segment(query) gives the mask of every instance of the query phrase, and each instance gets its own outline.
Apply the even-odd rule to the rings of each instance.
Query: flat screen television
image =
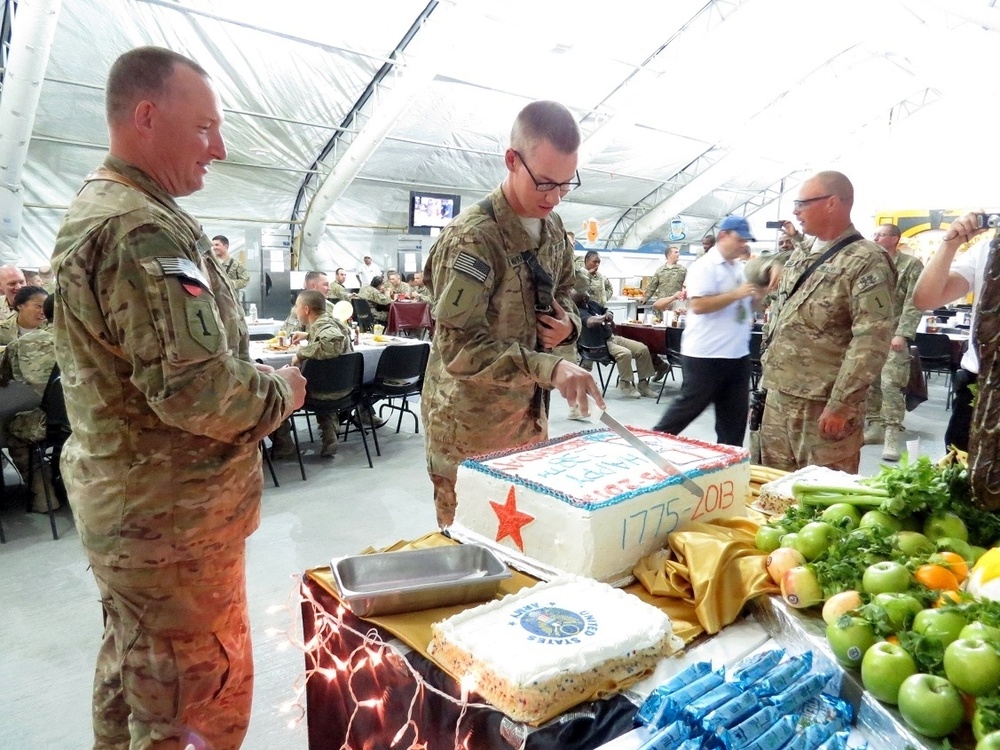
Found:
[[[459,214],[461,207],[461,199],[459,195],[435,193],[418,191],[411,191],[410,196],[408,222],[408,231],[412,234],[422,234],[427,235],[436,234],[455,217]]]

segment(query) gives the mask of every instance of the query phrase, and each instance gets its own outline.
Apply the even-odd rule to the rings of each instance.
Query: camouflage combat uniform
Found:
[[[258,443],[293,410],[292,389],[281,377],[259,371],[251,361],[243,313],[201,227],[151,177],[110,155],[95,180],[87,182],[72,203],[59,229],[53,260],[57,284],[54,336],[72,434],[65,446],[61,464],[78,531],[100,591],[106,622],[94,686],[94,748],[152,748],[168,737],[221,750],[239,748],[249,721],[253,670],[245,585],[245,539],[259,524],[262,475]]]
[[[306,328],[300,323],[293,304],[286,321],[282,324],[282,329],[288,334],[305,331]],[[325,314],[333,316],[334,304],[328,300],[326,301]]]
[[[496,222],[478,204],[466,210],[443,230],[430,252],[424,271],[425,282],[433,292],[436,325],[421,404],[425,428],[428,471],[435,486],[435,501],[439,525],[448,526],[453,521],[455,506],[454,484],[458,463],[471,456],[513,447],[547,438],[547,416],[543,389],[551,389],[554,372],[561,358],[555,354],[538,351],[535,280],[521,252],[536,249],[538,263],[550,273],[554,282],[553,296],[572,320],[575,338],[581,326],[570,296],[574,282],[572,257],[561,221],[554,213],[542,222],[540,244],[537,249],[499,187],[489,197],[495,212]]]
[[[905,411],[905,391],[910,375],[910,344],[913,340],[923,312],[913,305],[912,298],[915,285],[923,269],[922,263],[911,255],[899,252],[895,260],[897,279],[896,291],[893,303],[894,318],[897,322],[893,335],[907,339],[903,352],[889,350],[885,364],[873,383],[868,397],[867,420],[881,423],[886,428],[902,430]]]
[[[412,286],[411,288],[419,300],[424,302],[431,303],[432,301],[432,297],[429,289],[425,286]]]
[[[342,284],[334,280],[330,284],[329,292],[327,295],[327,300],[340,301],[350,301],[350,294]]]
[[[397,295],[402,295],[408,299],[411,292],[411,288],[407,283],[400,281],[397,285],[393,285],[386,281],[384,288],[386,294],[391,300],[396,299]]]
[[[655,271],[646,287],[645,302],[653,302],[661,298],[671,296],[680,291],[683,287],[687,272],[685,267],[677,263],[672,265],[665,262]],[[663,311],[656,310],[653,318],[658,322],[663,319]]]
[[[774,311],[769,320],[770,341],[762,357],[763,372],[761,386],[768,391],[760,433],[763,464],[790,471],[810,464],[857,472],[863,436],[864,409],[870,385],[884,363],[895,322],[892,312],[896,273],[883,250],[868,240],[858,240],[848,245],[816,269],[791,299],[787,298],[798,278],[822,253],[841,238],[857,231],[851,225],[842,235],[830,241],[815,241],[809,249],[801,244],[792,252],[783,272]],[[834,442],[819,435],[818,419],[827,406],[848,417],[848,436]]]
[[[221,265],[237,293],[249,285],[250,278],[249,272],[243,264],[234,258],[231,258]]]
[[[21,335],[18,323],[18,317],[16,313],[0,321],[0,345],[7,345],[14,341]],[[42,323],[39,328],[44,329],[48,328],[48,323]]]
[[[0,298],[0,321],[3,321],[16,314],[16,312],[9,304],[6,296],[2,295]]]
[[[0,386],[5,386],[12,381],[23,383],[31,387],[41,396],[45,389],[55,364],[54,339],[49,329],[39,327],[23,334],[8,345],[0,357]],[[59,507],[59,502],[53,495],[47,500],[43,471],[47,471],[47,467],[39,464],[31,454],[30,444],[46,437],[46,413],[39,407],[14,414],[6,426],[8,451],[14,464],[26,482],[29,475],[29,462],[35,461],[32,472],[31,505],[34,512],[47,512],[49,500],[54,510]]]
[[[599,272],[592,274],[585,271],[588,278],[587,290],[590,296],[591,300],[604,307],[608,300],[614,297],[614,291],[611,283],[609,279]]]
[[[297,350],[296,355],[299,360],[316,359],[331,359],[346,353],[353,352],[350,329],[342,322],[327,312],[319,316],[306,329],[308,343]],[[317,413],[317,420],[321,433],[323,449],[332,453],[336,444],[339,425],[336,413]],[[311,389],[310,396],[319,400],[341,398],[345,393],[321,393]]]
[[[383,292],[375,288],[369,284],[361,287],[358,294],[359,298],[366,300],[371,308],[374,317],[376,321],[383,324],[387,322],[388,312],[386,308],[391,304],[391,299]]]

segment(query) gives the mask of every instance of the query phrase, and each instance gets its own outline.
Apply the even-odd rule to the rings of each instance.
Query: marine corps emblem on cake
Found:
[[[528,640],[540,643],[555,645],[580,643],[580,636],[594,636],[598,630],[597,618],[586,611],[577,612],[550,605],[531,604],[515,611],[512,615],[511,625],[519,623],[522,628],[529,633]]]

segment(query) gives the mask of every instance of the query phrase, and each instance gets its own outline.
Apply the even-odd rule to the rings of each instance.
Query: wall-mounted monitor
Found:
[[[410,196],[408,220],[408,230],[410,234],[436,235],[440,230],[459,214],[461,207],[461,199],[459,195],[424,192],[420,191],[411,191]]]

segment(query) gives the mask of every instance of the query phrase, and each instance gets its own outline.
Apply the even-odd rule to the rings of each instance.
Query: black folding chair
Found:
[[[751,365],[751,386],[755,391],[758,387],[762,374],[761,359],[761,350],[762,346],[763,332],[755,331],[751,333],[749,347],[749,353]]]
[[[353,310],[353,319],[358,324],[360,331],[368,333],[372,332],[376,321],[370,305],[367,300],[359,298],[352,298],[351,302]]]
[[[46,500],[46,506],[54,541],[59,538],[54,514],[53,496],[56,492],[56,484],[61,482],[59,463],[62,447],[71,434],[71,429],[66,409],[59,368],[57,364],[53,369],[43,394],[40,408],[46,415],[46,435],[41,439],[31,444],[32,455],[28,464],[27,487],[32,488],[36,462],[42,473],[42,482]],[[48,472],[44,471],[47,464]]]
[[[416,396],[420,394],[424,383],[424,375],[429,355],[430,347],[423,344],[398,344],[386,347],[379,359],[373,384],[366,386],[368,402],[373,406],[376,402],[384,401],[379,408],[379,417],[385,407],[399,412],[396,433],[400,432],[403,413],[409,413],[413,417],[415,425],[415,433],[419,433],[419,424],[417,416],[410,408],[407,396]],[[394,399],[402,399],[399,404],[394,403]]]
[[[367,441],[367,429],[371,429],[377,454],[381,454],[374,428],[364,426],[362,417],[370,415],[370,408],[363,384],[364,364],[363,355],[359,352],[351,352],[329,359],[306,359],[301,372],[306,380],[306,394],[303,406],[291,414],[293,429],[295,433],[295,417],[324,414],[339,414],[345,418],[344,440],[349,433],[351,424],[356,426],[361,435],[370,469],[373,465]]]
[[[921,365],[926,376],[931,373],[940,373],[946,375],[946,409],[950,409],[952,394],[952,389],[951,385],[956,367],[952,357],[952,344],[948,335],[941,333],[923,333],[917,332],[914,340],[919,353]]]
[[[603,326],[591,327],[584,325],[577,342],[577,350],[581,365],[585,362],[595,363],[602,389],[602,395],[606,394],[606,391],[611,380],[611,373],[605,374],[603,367],[608,365],[613,370],[616,364],[609,351]]]
[[[675,368],[681,369],[681,363],[680,346],[683,329],[671,326],[665,328],[666,356],[666,360],[669,367],[668,373],[671,379],[676,380],[674,373]],[[660,402],[666,383],[667,377],[665,374],[661,381],[656,403]]]

